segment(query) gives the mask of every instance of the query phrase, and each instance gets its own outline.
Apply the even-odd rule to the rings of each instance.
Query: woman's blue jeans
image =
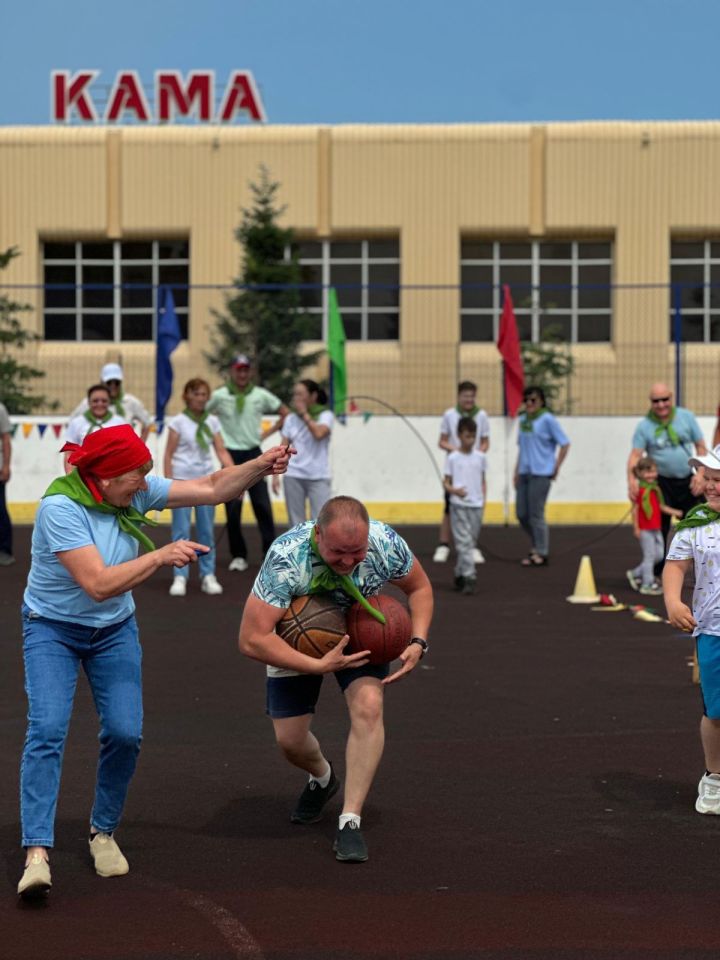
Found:
[[[195,539],[201,544],[212,547],[209,552],[198,556],[199,573],[201,577],[215,573],[216,552],[214,544],[214,527],[215,505],[198,505],[194,507],[173,508],[171,512],[171,535],[173,540],[190,539],[192,514],[194,508],[197,535]],[[189,577],[189,565],[184,567],[171,569],[173,576]]]
[[[60,782],[62,761],[80,665],[87,676],[100,720],[100,749],[95,796],[90,823],[99,832],[111,833],[119,823],[140,747],[143,721],[141,671],[142,656],[135,617],[131,616],[118,624],[97,628],[42,618],[24,604],[22,609],[26,692],[28,700],[28,723],[20,774],[22,846],[54,846],[54,825]]]

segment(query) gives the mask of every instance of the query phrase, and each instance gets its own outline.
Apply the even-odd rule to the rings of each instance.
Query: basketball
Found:
[[[293,599],[289,607],[275,628],[276,633],[298,652],[319,659],[335,647],[342,640],[346,633],[345,611],[327,596],[321,594],[297,597]]]
[[[376,619],[358,602],[353,605],[347,614],[347,633],[351,637],[345,652],[358,652],[366,649],[370,651],[369,663],[377,665],[389,663],[396,659],[407,646],[411,638],[412,629],[410,616],[404,604],[388,595],[381,594],[367,599],[371,605],[382,612],[386,620],[384,625]]]

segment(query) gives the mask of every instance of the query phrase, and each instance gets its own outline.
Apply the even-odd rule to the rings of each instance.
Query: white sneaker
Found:
[[[223,588],[212,573],[203,577],[201,583],[201,588],[202,592],[212,595],[218,595],[223,593]]]
[[[698,796],[695,804],[695,808],[698,813],[705,814],[720,814],[720,775],[716,774],[704,774],[701,779],[698,786]]]
[[[450,547],[446,544],[439,544],[436,548],[432,558],[435,563],[444,563],[448,560],[450,553]]]
[[[244,558],[240,557],[233,558],[228,567],[228,571],[237,571],[242,572],[248,570],[248,563]]]
[[[473,551],[473,561],[475,565],[486,563],[484,556],[480,550],[477,546]]]
[[[172,596],[185,596],[187,587],[187,578],[177,575],[173,577],[173,581],[169,589],[169,594]]]

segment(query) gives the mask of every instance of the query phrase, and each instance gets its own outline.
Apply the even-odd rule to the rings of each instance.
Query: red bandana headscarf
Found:
[[[81,477],[97,502],[101,502],[103,498],[93,478],[109,479],[117,477],[140,467],[152,460],[152,456],[147,446],[137,435],[130,424],[105,428],[88,434],[81,445],[68,442],[61,448],[61,452],[71,451],[68,460],[71,465],[76,466]]]

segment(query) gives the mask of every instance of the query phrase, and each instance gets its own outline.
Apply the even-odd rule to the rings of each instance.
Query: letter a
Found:
[[[246,110],[252,119],[258,121],[265,121],[266,118],[261,100],[255,86],[253,75],[246,71],[236,71],[232,76],[228,84],[223,102],[218,115],[219,120],[225,122],[231,120],[237,110]]]

